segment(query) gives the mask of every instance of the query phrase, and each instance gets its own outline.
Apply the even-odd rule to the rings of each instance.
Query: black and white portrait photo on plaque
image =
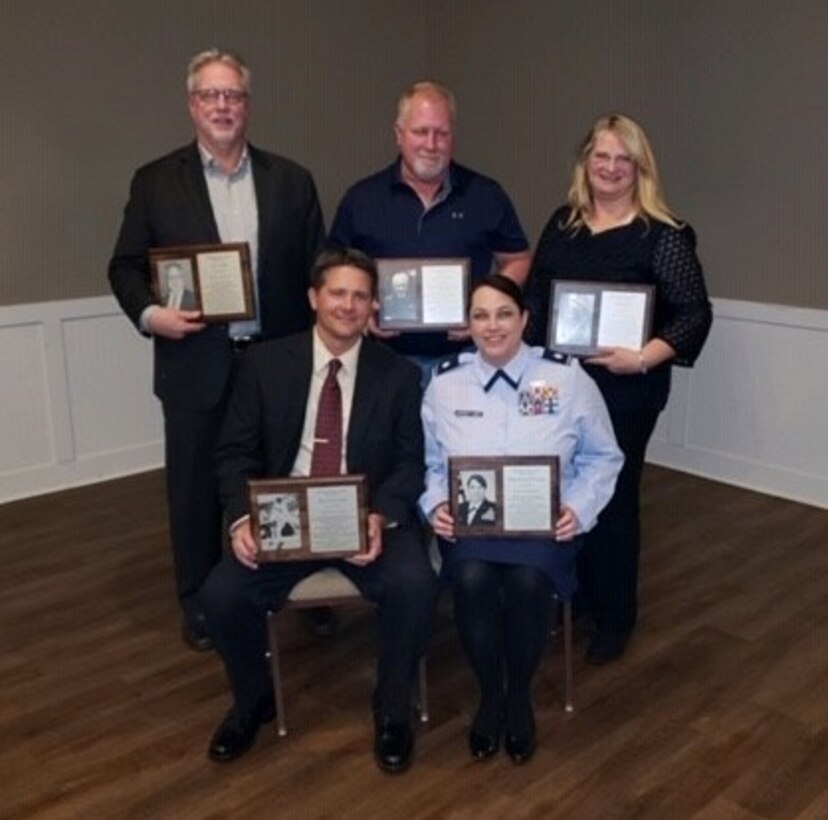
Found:
[[[495,472],[490,470],[460,471],[457,492],[457,516],[463,526],[492,526],[497,522],[498,514],[497,510],[496,481]]]
[[[166,260],[159,263],[159,275],[160,297],[161,303],[164,307],[182,310],[192,310],[197,309],[197,302],[194,288],[192,267],[190,259],[182,258]]]
[[[573,345],[586,346],[591,344],[592,340],[595,313],[596,297],[595,293],[589,293],[573,291],[561,294],[558,307],[558,319],[555,343],[562,345]]]
[[[414,321],[419,318],[418,299],[418,271],[413,268],[408,270],[400,270],[390,276],[383,294],[381,304],[382,321]]]

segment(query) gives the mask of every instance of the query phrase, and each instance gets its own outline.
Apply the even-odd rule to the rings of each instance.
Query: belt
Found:
[[[252,336],[230,337],[229,340],[231,347],[234,352],[241,352],[248,348],[251,345],[260,341],[261,341],[261,336],[255,335],[257,336]]]

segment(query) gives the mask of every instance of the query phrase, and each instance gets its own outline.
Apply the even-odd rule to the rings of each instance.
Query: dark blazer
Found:
[[[246,485],[249,478],[288,476],[293,467],[301,440],[312,374],[312,335],[310,331],[250,348],[236,380],[216,456],[221,498],[229,523],[250,512]],[[348,473],[367,475],[370,509],[403,526],[410,524],[424,481],[423,435],[420,414],[420,369],[382,344],[365,337],[360,352],[346,444]]]
[[[267,338],[285,335],[307,328],[311,320],[307,298],[308,274],[325,236],[315,184],[309,172],[290,160],[249,147],[259,218],[258,284],[263,335]],[[134,175],[120,233],[109,266],[109,277],[113,291],[126,314],[138,326],[140,315],[154,300],[151,293],[148,248],[220,242],[197,145],[193,143],[139,169]],[[155,393],[162,401],[196,409],[207,409],[219,403],[231,374],[232,356],[225,325],[215,325],[179,341],[155,337]]]

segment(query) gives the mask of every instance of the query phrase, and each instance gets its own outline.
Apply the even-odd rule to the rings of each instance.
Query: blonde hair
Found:
[[[188,65],[186,85],[187,91],[191,93],[196,90],[196,78],[199,71],[205,66],[212,63],[222,63],[235,70],[241,77],[245,92],[250,92],[251,76],[251,71],[243,60],[237,55],[227,51],[223,51],[217,48],[213,48],[200,52],[192,57]]]
[[[438,99],[444,102],[448,108],[451,124],[454,125],[456,116],[456,103],[454,95],[451,90],[436,81],[428,80],[423,80],[414,83],[404,90],[398,100],[396,125],[401,126],[407,114],[409,105],[414,97],[419,95],[433,99]]]
[[[598,118],[580,145],[571,183],[568,193],[568,200],[571,210],[564,226],[576,229],[583,225],[593,206],[586,166],[600,132],[613,133],[624,145],[634,161],[636,169],[636,180],[633,195],[637,210],[644,219],[653,218],[677,228],[684,227],[666,204],[654,155],[644,130],[637,122],[622,114],[610,114]]]

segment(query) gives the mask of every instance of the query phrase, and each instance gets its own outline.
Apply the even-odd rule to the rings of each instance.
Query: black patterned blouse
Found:
[[[530,316],[525,337],[530,345],[546,345],[551,283],[556,279],[604,281],[610,283],[631,283],[654,284],[656,289],[652,336],[662,339],[677,352],[674,359],[641,376],[615,376],[602,367],[588,366],[588,370],[600,387],[610,409],[663,408],[669,392],[670,364],[691,366],[698,356],[710,329],[712,313],[700,263],[696,254],[696,235],[688,224],[679,229],[656,220],[639,218],[627,225],[593,234],[584,226],[575,231],[563,227],[570,212],[567,205],[555,211],[543,231],[536,250],[527,286],[527,300]]]

